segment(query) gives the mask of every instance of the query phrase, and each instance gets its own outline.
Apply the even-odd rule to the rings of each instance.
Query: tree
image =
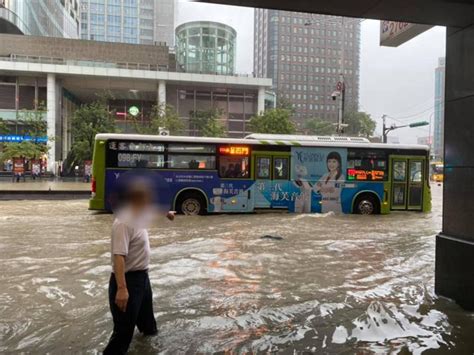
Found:
[[[250,121],[250,127],[253,133],[257,133],[280,134],[292,134],[296,132],[296,128],[290,117],[292,113],[287,109],[277,108],[268,110],[258,115],[252,117]]]
[[[222,110],[217,108],[213,108],[209,110],[199,110],[190,112],[190,124],[198,131],[199,135],[207,137],[225,137],[225,129],[219,120],[222,114]]]
[[[287,99],[283,97],[279,96],[278,95],[277,100],[276,108],[285,109],[289,111],[291,116],[292,115],[296,112],[294,111],[296,111],[293,104]]]
[[[81,105],[73,114],[71,125],[72,135],[72,145],[70,154],[68,157],[70,164],[69,169],[72,165],[84,163],[83,161],[92,159],[95,137],[99,133],[111,133],[116,131],[114,112],[109,112],[107,104],[106,97],[103,97],[91,103]]]
[[[29,137],[29,140],[25,140],[21,142],[10,142],[3,145],[1,158],[0,160],[4,160],[23,157],[29,159],[40,159],[49,149],[48,145],[41,141],[39,141],[47,135],[47,123],[44,118],[46,111],[44,104],[40,104],[36,110],[24,110],[19,113],[18,120],[19,124],[23,127],[23,132],[24,136]],[[0,131],[8,131],[6,124],[0,119]],[[48,140],[54,140],[56,137],[48,137]]]
[[[31,137],[32,140],[36,142],[41,138],[44,138],[47,134],[47,122],[45,119],[46,113],[47,111],[44,103],[39,103],[37,110],[24,110],[19,113],[18,121],[23,127],[24,135]],[[50,140],[54,140],[56,137],[48,137]]]
[[[364,112],[347,112],[344,117],[344,123],[349,125],[343,129],[346,135],[362,136],[368,138],[373,135],[376,127],[376,123],[370,116],[370,115]]]
[[[150,117],[150,121],[146,124],[142,124],[136,120],[135,123],[135,129],[137,133],[142,134],[158,135],[160,133],[160,129],[165,129],[169,130],[171,135],[177,135],[182,134],[184,128],[184,124],[175,110],[172,106],[163,104],[153,106]]]
[[[4,161],[10,159],[17,158],[38,159],[42,157],[46,153],[48,149],[46,144],[39,144],[33,141],[23,141],[21,142],[13,142],[5,143],[3,146],[2,152],[0,157],[0,161]]]
[[[333,123],[322,120],[318,118],[314,118],[309,120],[305,122],[305,128],[310,135],[331,135],[335,133],[336,131],[335,125]]]
[[[4,119],[0,117],[0,134],[5,134],[9,132],[7,131],[9,131],[6,123],[5,123]]]

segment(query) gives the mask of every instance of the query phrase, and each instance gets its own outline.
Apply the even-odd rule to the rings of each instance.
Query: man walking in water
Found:
[[[111,252],[113,270],[109,283],[109,302],[114,324],[113,332],[103,354],[126,354],[132,339],[136,325],[140,332],[147,336],[156,335],[158,331],[153,311],[153,300],[152,291],[148,275],[148,271],[150,256],[150,248],[147,228],[155,215],[151,197],[151,191],[145,184],[135,183],[126,191],[123,200],[117,211],[112,229]],[[168,212],[167,219],[174,220],[174,212]]]

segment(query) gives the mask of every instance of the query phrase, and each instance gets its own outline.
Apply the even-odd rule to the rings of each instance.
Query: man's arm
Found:
[[[173,221],[175,217],[176,211],[169,211],[166,216],[170,221]]]
[[[117,291],[115,299],[115,303],[119,309],[125,313],[127,305],[129,296],[126,283],[125,274],[125,256],[121,255],[114,255],[114,272],[115,278],[117,285]]]

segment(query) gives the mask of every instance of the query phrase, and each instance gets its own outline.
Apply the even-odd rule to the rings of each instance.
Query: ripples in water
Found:
[[[151,339],[136,335],[130,353],[183,352],[204,352],[306,351],[320,353],[421,353],[426,350],[445,352],[473,353],[471,335],[474,330],[472,316],[446,300],[437,298],[433,293],[434,236],[441,226],[439,190],[432,214],[400,213],[371,217],[327,214],[315,215],[274,214],[177,218],[176,222],[161,221],[160,227],[150,229],[151,255],[150,277],[154,292],[155,309],[160,331],[159,336]],[[87,212],[85,201],[33,201],[26,202],[1,202],[0,235],[0,261],[2,265],[0,297],[0,352],[66,353],[101,351],[108,339],[112,324],[107,302],[107,284],[110,267],[109,239],[112,216]],[[260,239],[263,235],[280,236],[282,240]]]

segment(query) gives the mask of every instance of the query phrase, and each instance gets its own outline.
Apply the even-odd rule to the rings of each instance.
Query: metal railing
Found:
[[[148,64],[144,63],[122,62],[116,63],[101,61],[77,60],[72,60],[56,57],[39,56],[25,55],[11,54],[7,56],[0,56],[0,61],[36,63],[44,64],[65,65],[70,65],[105,68],[126,69],[134,70],[157,71],[170,71],[168,65]],[[207,74],[223,76],[258,78],[253,74],[240,73],[228,74],[197,72],[188,72],[180,71],[184,73],[197,74]]]

